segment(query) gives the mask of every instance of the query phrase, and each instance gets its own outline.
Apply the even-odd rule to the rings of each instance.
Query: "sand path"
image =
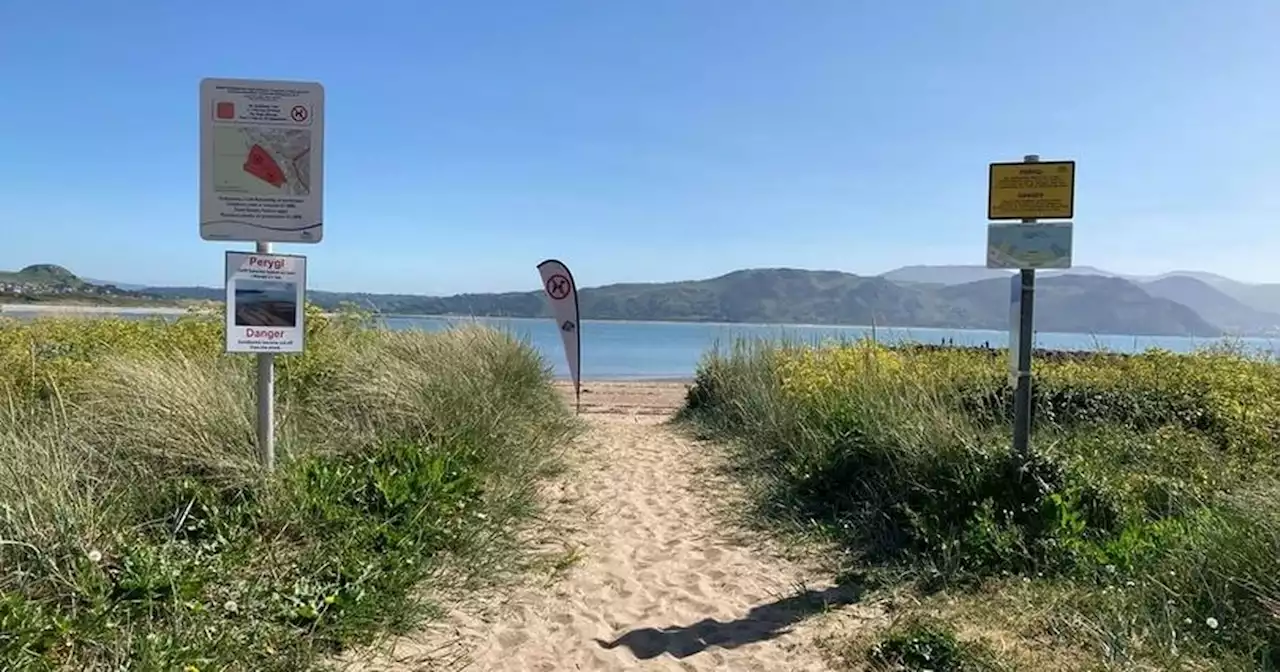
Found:
[[[445,638],[466,651],[471,663],[460,668],[474,671],[551,672],[586,670],[646,670],[819,671],[828,669],[814,640],[830,620],[830,609],[855,601],[851,590],[832,587],[830,571],[785,558],[781,550],[727,522],[724,513],[740,495],[717,468],[718,451],[679,434],[664,423],[681,401],[684,386],[669,384],[595,384],[583,396],[583,412],[591,428],[568,457],[578,465],[549,492],[562,527],[557,542],[577,559],[553,581],[532,582],[507,593],[501,603],[482,613],[455,613],[431,631],[397,644],[385,669],[437,669],[429,660]],[[458,670],[461,660],[447,666]]]

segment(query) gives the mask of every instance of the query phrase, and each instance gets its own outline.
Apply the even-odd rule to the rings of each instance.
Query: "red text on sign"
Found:
[[[250,256],[247,264],[251,267],[265,268],[273,270],[282,270],[285,264],[285,260],[276,258],[267,258]]]
[[[276,329],[263,329],[247,328],[245,331],[245,338],[279,339],[283,338],[286,333],[284,330]]]

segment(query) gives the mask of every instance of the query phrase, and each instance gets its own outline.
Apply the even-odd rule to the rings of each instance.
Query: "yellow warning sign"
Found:
[[[1057,162],[1015,163],[990,163],[989,186],[988,219],[993,220],[1028,219],[1071,219],[1073,215],[1075,161],[1061,161]]]

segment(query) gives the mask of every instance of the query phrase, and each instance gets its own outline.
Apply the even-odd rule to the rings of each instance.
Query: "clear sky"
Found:
[[[201,242],[198,233],[198,83],[203,76],[315,80],[326,86],[325,239],[318,245],[277,247],[308,255],[311,286],[325,289],[441,293],[537,288],[536,262],[557,256],[573,269],[580,285],[709,277],[741,267],[790,266],[872,274],[910,263],[984,263],[986,163],[1032,154],[1078,161],[1075,263],[1134,273],[1197,268],[1248,280],[1280,279],[1280,4],[1277,0],[885,1],[881,0],[395,1],[222,2],[9,0],[0,4],[0,268],[52,261],[88,277],[140,283],[221,285],[223,249],[251,247]]]

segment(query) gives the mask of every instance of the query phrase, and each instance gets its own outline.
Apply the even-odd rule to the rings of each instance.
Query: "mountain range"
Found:
[[[915,266],[896,269],[878,276],[781,268],[741,270],[706,280],[660,283],[632,283],[583,288],[579,294],[582,316],[593,319],[880,325],[887,326],[1000,329],[1007,328],[1011,272],[976,266]],[[1062,272],[1043,272],[1037,284],[1036,327],[1044,331],[1108,334],[1214,336],[1225,334],[1263,335],[1280,329],[1280,286],[1251,285],[1208,273],[1175,272],[1149,277],[1116,274],[1089,266]],[[348,302],[385,313],[519,317],[548,317],[548,306],[541,291],[435,296],[311,291],[309,297],[327,308]],[[221,299],[222,289],[148,287],[141,291],[171,298]],[[1274,297],[1275,312],[1256,305]]]
[[[1040,277],[1065,276],[1097,276],[1123,279],[1137,285],[1153,297],[1169,299],[1190,307],[1207,320],[1229,333],[1257,334],[1274,332],[1280,324],[1280,283],[1246,283],[1213,273],[1181,270],[1150,276],[1116,273],[1083,265],[1066,271],[1039,272]],[[986,268],[982,266],[958,266],[908,266],[889,271],[881,276],[896,282],[947,285],[963,284],[979,280],[1008,277],[1012,272]]]
[[[841,272],[777,268],[740,270],[710,279],[677,282],[617,284],[580,289],[579,301],[583,319],[870,325],[912,327],[1007,329],[1011,272],[976,266],[907,266],[872,277]],[[1036,288],[1036,329],[1043,331],[1104,334],[1159,335],[1211,337],[1225,334],[1256,335],[1280,333],[1280,284],[1248,284],[1210,273],[1177,271],[1154,276],[1122,275],[1087,266],[1064,271],[1039,273]],[[549,308],[542,291],[430,296],[311,290],[308,299],[328,309],[347,303],[389,314],[530,317],[549,317]],[[15,273],[0,274],[0,278],[19,279],[32,268],[46,282],[53,267],[78,283],[106,285],[135,297],[174,300],[222,300],[224,289],[211,287],[142,287],[133,284],[82,280],[60,267],[40,265]]]

